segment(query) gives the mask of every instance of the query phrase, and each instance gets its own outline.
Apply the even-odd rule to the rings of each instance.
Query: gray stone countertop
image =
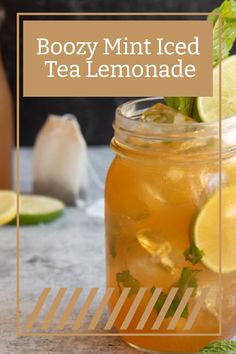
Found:
[[[87,203],[82,207],[68,207],[62,217],[50,224],[35,226],[21,227],[20,234],[20,333],[24,332],[23,328],[39,297],[44,288],[51,288],[51,292],[40,313],[35,327],[40,325],[59,288],[68,288],[64,299],[69,299],[75,288],[82,288],[86,291],[93,287],[99,288],[99,293],[104,292],[105,286],[104,226],[103,218],[89,216],[86,211],[93,203],[102,198],[103,192],[101,185],[96,179],[104,182],[106,172],[113,155],[109,149],[104,147],[89,148],[89,159],[93,169]],[[0,275],[1,279],[0,286],[0,354],[68,354],[125,353],[129,354],[138,352],[128,346],[118,337],[73,336],[63,337],[46,336],[16,337],[16,231],[14,226],[5,226],[0,228]],[[27,192],[31,191],[31,166],[32,150],[23,148],[20,153],[20,163],[21,191]],[[106,318],[106,312],[98,325],[97,332],[102,331]],[[54,333],[55,323],[63,308],[56,314],[49,331]],[[93,304],[85,322],[90,320],[97,300]],[[68,333],[71,327],[68,320],[69,326],[64,328],[63,333]],[[84,332],[83,325],[79,332]],[[96,170],[96,177],[93,175]]]

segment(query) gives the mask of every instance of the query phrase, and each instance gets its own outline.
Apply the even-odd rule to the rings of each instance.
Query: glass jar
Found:
[[[113,311],[121,294],[125,299],[115,323],[115,328],[128,343],[134,347],[153,352],[170,353],[194,353],[212,340],[232,337],[236,331],[236,272],[232,271],[220,276],[218,271],[202,264],[203,251],[193,247],[196,219],[203,207],[219,189],[220,179],[223,187],[236,184],[236,116],[222,121],[222,139],[220,144],[218,123],[189,123],[175,124],[146,122],[141,119],[143,111],[161,100],[155,97],[128,102],[118,107],[114,124],[115,136],[112,140],[111,146],[116,155],[107,174],[105,197],[106,248],[107,286],[114,289],[109,305],[109,312]],[[219,207],[210,223],[219,224]],[[233,219],[232,228],[236,225],[236,201],[232,211]],[[229,247],[236,248],[236,236]],[[217,248],[219,235],[216,236],[215,253]],[[131,288],[127,294],[123,294],[124,288]],[[179,306],[184,296],[181,311]],[[222,335],[218,334],[222,326]],[[196,318],[193,320],[194,308]]]

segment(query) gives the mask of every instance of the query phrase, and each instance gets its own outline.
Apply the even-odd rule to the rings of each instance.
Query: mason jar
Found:
[[[236,227],[236,156],[236,117],[231,117],[222,121],[221,129],[218,122],[212,123],[184,122],[180,124],[160,123],[142,120],[143,112],[156,103],[164,101],[157,98],[147,98],[125,103],[117,108],[114,126],[115,134],[110,146],[116,155],[111,165],[107,176],[105,195],[106,251],[107,287],[114,289],[109,302],[109,310],[113,317],[115,327],[125,341],[135,348],[152,352],[169,353],[193,353],[216,339],[232,337],[236,331],[236,270],[232,255],[236,254],[236,236],[234,231]],[[222,219],[220,203],[224,206],[226,221]]]

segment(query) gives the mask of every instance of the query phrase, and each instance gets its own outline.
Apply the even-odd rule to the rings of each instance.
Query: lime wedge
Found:
[[[21,225],[28,225],[42,223],[46,223],[51,221],[59,217],[63,213],[64,209],[64,204],[60,201],[56,199],[48,197],[43,196],[31,195],[20,195],[20,212],[19,219]]]
[[[215,272],[219,272],[219,192],[216,192],[205,204],[200,211],[196,219],[193,230],[194,234],[194,241],[196,246],[204,252],[202,262],[206,267]],[[231,185],[222,189],[222,202],[221,206],[222,224],[222,233],[221,237],[222,251],[221,250],[222,258],[222,262],[221,267],[222,273],[230,273],[236,270],[236,191],[236,185]]]
[[[12,191],[0,191],[0,225],[8,223],[15,218],[17,212],[16,199],[16,193],[15,193]]]
[[[226,118],[236,114],[236,59],[236,55],[234,55],[229,57],[222,62],[222,81],[221,85],[222,95],[221,93],[222,101],[222,119]],[[202,121],[207,122],[217,122],[219,118],[219,64],[213,70],[213,97],[197,97],[197,104],[198,112]]]

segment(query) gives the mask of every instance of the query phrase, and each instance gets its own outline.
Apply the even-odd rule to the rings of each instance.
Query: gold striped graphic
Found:
[[[114,290],[114,288],[108,288],[95,313],[88,327],[88,330],[94,330],[96,327],[101,317],[104,310],[110,299],[112,294],[113,294]]]
[[[143,329],[154,307],[154,306],[160,295],[162,290],[161,288],[156,288],[151,298],[148,303],[144,312],[136,328],[136,329],[140,330]]]
[[[65,288],[60,288],[58,292],[47,314],[45,318],[41,327],[41,329],[45,329],[44,330],[48,329],[50,324],[52,321],[59,306],[64,296],[67,289]]]
[[[190,330],[192,327],[200,311],[200,310],[204,303],[206,297],[209,291],[209,288],[203,288],[201,294],[192,311],[190,316],[189,317],[185,325],[184,329],[186,330]]]
[[[35,307],[27,321],[25,327],[28,330],[32,328],[37,319],[41,309],[46,300],[51,289],[52,288],[45,288],[41,294],[39,298],[37,303],[36,303]]]
[[[89,293],[79,313],[79,314],[72,327],[73,330],[76,330],[80,328],[83,322],[90,307],[90,306],[94,299],[97,293],[98,289],[99,288],[92,288]]]
[[[173,301],[176,294],[178,290],[178,288],[171,288],[171,289],[160,311],[152,327],[152,329],[157,330],[161,325],[165,317],[172,302]]]
[[[142,300],[144,295],[146,291],[146,288],[140,288],[129,310],[120,328],[122,330],[123,330],[127,329],[134,316],[139,305]]]
[[[106,330],[110,330],[114,324],[114,323],[118,316],[122,307],[126,300],[130,291],[130,288],[123,288],[123,289],[119,298],[111,314],[110,315],[108,320],[104,328]]]
[[[193,292],[193,288],[188,288],[185,292],[175,313],[168,327],[168,330],[172,330],[175,329],[182,314]]]
[[[71,298],[64,312],[61,317],[57,326],[56,327],[57,330],[62,330],[65,326],[66,325],[69,318],[73,311],[74,307],[76,304],[79,298],[82,291],[82,288],[76,288],[73,293]]]
[[[67,324],[74,311],[83,290],[82,288],[75,288],[66,305],[58,321],[55,325],[56,330],[63,330]],[[139,307],[146,293],[150,293],[150,289],[144,288],[140,288],[135,296],[131,298],[129,307],[119,330],[127,330]],[[56,314],[60,307],[67,291],[67,288],[60,288],[53,300],[41,324],[40,329],[47,330],[50,326],[55,318]],[[72,330],[76,330],[80,329],[98,292],[99,288],[91,288],[86,297],[75,320],[72,324]],[[94,330],[97,326],[114,292],[115,288],[108,288],[98,304],[87,328],[90,331]],[[131,288],[123,288],[105,325],[104,330],[110,330],[114,325],[130,293]],[[163,290],[162,288],[156,288],[150,298],[145,309],[142,313],[135,330],[143,330]],[[167,327],[168,330],[174,330],[178,323],[184,310],[188,304],[193,294],[194,288],[187,288],[185,291],[181,300]],[[32,312],[28,318],[25,325],[25,330],[31,330],[37,321],[41,310],[48,298],[51,288],[45,288],[40,295],[38,300]],[[184,328],[187,332],[191,329],[203,305],[209,290],[208,288],[204,288],[196,299],[195,303],[186,321]],[[152,327],[154,331],[158,330],[162,324],[167,314],[178,291],[178,288],[171,288],[160,311],[157,316]]]

